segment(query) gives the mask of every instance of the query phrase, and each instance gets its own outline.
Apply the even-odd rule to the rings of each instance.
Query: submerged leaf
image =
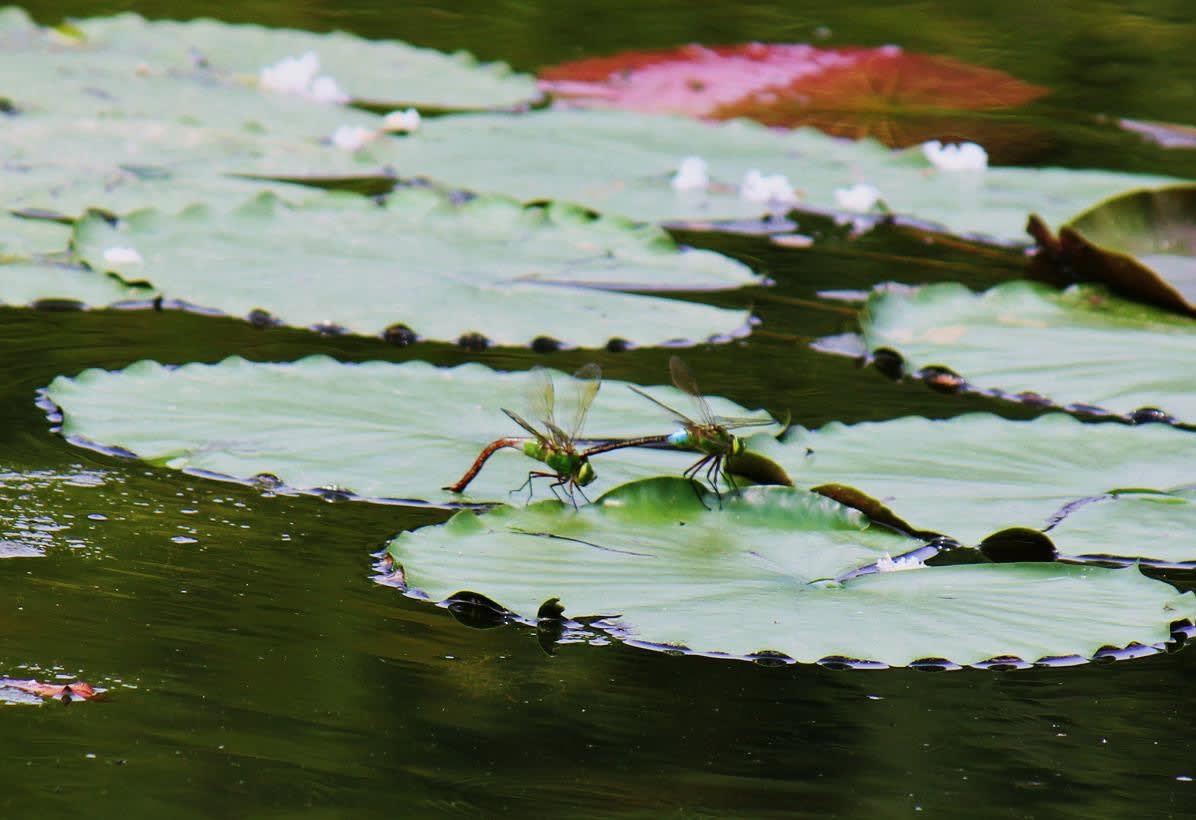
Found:
[[[1128,417],[1145,408],[1154,408],[1188,423],[1196,423],[1196,388],[1186,373],[1196,352],[1196,324],[1190,319],[1109,296],[1103,290],[1077,286],[1061,293],[1045,285],[1015,280],[978,294],[961,285],[945,283],[914,290],[889,290],[872,295],[863,316],[863,333],[869,350],[890,349],[902,355],[908,372],[946,366],[974,388],[1016,398],[1026,393],[1046,398],[1063,408],[1102,409]]]
[[[1196,616],[1196,597],[1145,577],[1138,570],[1022,564],[927,567],[907,572],[876,572],[836,581],[850,570],[914,548],[920,542],[897,535],[830,500],[791,488],[754,487],[703,506],[683,479],[659,479],[622,486],[581,511],[550,502],[522,509],[500,508],[482,515],[463,511],[447,523],[398,535],[387,547],[409,592],[439,602],[464,591],[481,594],[529,620],[546,599],[557,598],[571,618],[600,618],[595,625],[642,644],[736,657],[775,652],[804,663],[842,656],[900,666],[928,657],[969,665],[1002,655],[1034,661],[1047,656],[1092,655],[1104,646],[1167,641],[1172,621]]]
[[[771,211],[791,209],[839,210],[834,192],[864,181],[878,189],[890,211],[941,225],[952,232],[1016,240],[1022,235],[1027,213],[1035,209],[1053,221],[1065,218],[1096,199],[1143,185],[1162,184],[1172,180],[1098,171],[993,167],[984,172],[936,171],[920,150],[892,151],[873,141],[848,142],[808,130],[781,132],[744,120],[712,125],[680,117],[609,111],[543,111],[520,116],[466,115],[440,118],[427,123],[418,133],[380,148],[404,177],[425,176],[457,188],[502,193],[525,200],[550,199],[578,202],[598,210],[650,221],[758,218]],[[759,178],[785,177],[797,201],[782,197],[770,202],[746,197],[753,170]],[[672,184],[684,158],[698,156],[706,161],[710,183],[704,188],[677,188]]]
[[[506,407],[522,413],[530,378],[528,373],[500,373],[475,363],[444,370],[423,362],[346,364],[318,355],[289,364],[260,364],[233,357],[217,365],[190,364],[174,369],[144,360],[121,371],[88,370],[73,378],[57,377],[46,393],[64,412],[63,434],[75,442],[98,446],[176,469],[189,469],[247,482],[264,473],[298,490],[330,488],[371,498],[482,502],[521,501],[527,492],[514,492],[540,464],[512,448],[498,451],[462,496],[439,489],[458,479],[490,441],[525,434],[501,412]],[[591,409],[583,435],[593,438],[652,435],[672,432],[674,423],[622,382],[607,381]],[[597,492],[635,478],[661,474],[678,475],[698,458],[694,453],[665,449],[625,449],[593,457],[598,480],[586,490]],[[745,409],[717,396],[709,401],[715,414],[745,416]],[[651,394],[678,407],[686,407],[687,396],[671,388],[652,388]]]
[[[992,533],[1016,526],[1044,530],[1056,514],[1075,500],[1133,487],[1164,491],[1193,481],[1192,465],[1196,456],[1196,436],[1161,424],[1135,427],[1113,424],[1086,424],[1063,414],[1046,415],[1030,421],[1009,421],[994,415],[976,413],[941,421],[910,417],[890,421],[849,425],[833,423],[812,431],[794,428],[780,442],[765,436],[750,438],[749,447],[779,463],[801,488],[836,482],[852,486],[882,503],[913,527],[946,535],[973,546]],[[1125,543],[1126,554],[1139,554],[1140,544]],[[1070,554],[1089,551],[1073,547],[1059,551]]]
[[[283,323],[301,327],[336,326],[362,335],[379,335],[394,324],[405,324],[423,338],[450,342],[473,332],[498,345],[525,345],[542,336],[575,346],[600,347],[615,337],[646,345],[730,337],[746,331],[747,313],[657,297],[610,292],[610,287],[644,290],[735,288],[763,281],[742,264],[710,251],[682,250],[659,228],[638,226],[618,218],[600,218],[566,205],[527,207],[503,197],[474,198],[462,204],[427,189],[398,190],[382,208],[361,196],[329,194],[294,208],[267,194],[232,210],[195,206],[175,215],[152,211],[135,212],[116,226],[96,214],[78,223],[73,246],[92,269],[152,283],[166,298],[242,316],[264,309]],[[113,247],[134,247],[141,257],[130,262],[110,258]]]

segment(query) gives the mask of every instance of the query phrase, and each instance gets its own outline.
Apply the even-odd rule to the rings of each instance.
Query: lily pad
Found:
[[[522,509],[500,508],[481,515],[465,511],[444,524],[401,534],[387,547],[409,592],[438,602],[467,591],[485,596],[524,618],[534,619],[545,601],[558,598],[570,618],[598,618],[596,625],[637,643],[735,657],[775,652],[804,663],[844,657],[901,666],[929,657],[968,665],[1011,655],[1031,662],[1047,656],[1092,655],[1105,646],[1168,641],[1171,622],[1196,616],[1196,596],[1143,576],[1137,568],[1111,569],[1040,564],[974,565],[873,573],[836,581],[850,569],[914,547],[919,543],[868,523],[864,517],[825,498],[789,488],[757,487],[703,506],[683,479],[659,479],[623,486],[578,511],[551,501]]]
[[[48,388],[47,397],[63,411],[62,433],[74,442],[101,447],[175,469],[184,469],[245,481],[265,473],[299,490],[318,489],[376,499],[415,499],[439,502],[521,501],[526,493],[510,493],[525,482],[528,471],[544,466],[512,449],[498,451],[463,495],[440,490],[461,477],[487,443],[523,432],[501,413],[503,406],[523,414],[532,380],[527,373],[499,373],[476,363],[445,370],[422,362],[345,364],[321,355],[286,364],[260,364],[233,357],[216,365],[190,364],[175,369],[145,360],[116,373],[92,368],[73,378],[59,377]],[[592,437],[640,436],[672,432],[672,422],[655,406],[616,381],[605,383],[589,415],[585,435]],[[680,473],[697,459],[693,453],[650,449],[627,449],[594,456],[595,493],[635,478]],[[689,398],[671,386],[650,389],[655,397],[681,408]],[[728,400],[712,397],[710,406],[719,415],[744,416],[747,411]],[[567,377],[557,373],[558,390],[566,391]]]
[[[6,213],[0,208],[0,262],[17,259],[26,259],[40,255],[68,251],[71,232],[68,226],[49,220],[20,218]]]
[[[835,191],[862,182],[875,186],[891,211],[941,225],[953,232],[1015,241],[1022,235],[1027,213],[1034,210],[1060,221],[1095,200],[1132,188],[1171,182],[1165,179],[1097,171],[1015,168],[995,168],[973,172],[935,170],[921,150],[893,151],[872,140],[849,142],[806,129],[783,133],[745,120],[712,125],[681,117],[610,111],[542,111],[519,116],[463,115],[431,120],[414,135],[379,148],[403,177],[424,176],[457,188],[501,193],[527,200],[559,199],[647,221],[736,219],[758,218],[769,212],[794,208],[837,210]],[[673,184],[683,157],[701,156],[709,167],[706,184],[677,191]],[[742,195],[752,170],[760,177],[784,176],[792,185],[792,198],[772,198],[748,184],[749,199]]]
[[[150,24],[132,15],[120,18],[120,31],[88,37],[76,26],[68,33],[35,25],[20,9],[5,9],[0,25],[0,96],[20,117],[54,114],[79,118],[153,120],[298,139],[327,138],[341,125],[378,129],[383,121],[377,115],[339,105],[323,103],[301,95],[273,93],[213,69],[168,30],[173,24]],[[93,21],[101,29],[109,21]]]
[[[397,191],[383,208],[354,194],[329,194],[294,208],[267,194],[231,211],[196,205],[174,216],[155,211],[135,212],[116,226],[94,214],[77,224],[73,246],[92,269],[117,273],[129,281],[148,280],[168,298],[242,317],[262,308],[291,326],[322,327],[333,325],[357,334],[378,335],[394,324],[406,324],[422,337],[452,342],[465,334],[480,334],[497,345],[521,345],[543,336],[581,347],[601,347],[614,337],[648,345],[742,335],[749,321],[746,313],[648,296],[609,292],[608,288],[663,289],[733,288],[762,282],[746,266],[711,251],[683,251],[659,228],[638,226],[618,218],[601,218],[569,205],[525,207],[513,200],[488,196],[459,204],[432,190],[414,188]],[[113,248],[132,249],[127,260],[113,259]]]
[[[77,266],[42,263],[16,263],[12,264],[0,264],[0,304],[12,306],[28,306],[47,301],[62,302],[77,302],[80,306],[103,307],[126,301],[150,299],[155,295],[151,289],[131,286],[112,276],[100,274]]]
[[[540,70],[540,87],[572,106],[627,109],[652,113],[675,113],[720,120],[746,117],[773,127],[814,126],[827,133],[852,138],[872,137],[891,147],[907,147],[936,139],[981,141],[991,152],[1010,129],[1010,124],[991,119],[962,120],[959,113],[1014,108],[1044,95],[1048,91],[996,70],[965,64],[951,58],[907,52],[894,46],[875,48],[821,48],[805,44],[750,43],[741,45],[708,47],[695,45],[658,51],[632,52],[575,61]]]
[[[354,154],[315,142],[179,125],[153,120],[116,120],[44,116],[15,118],[0,129],[0,206],[9,209],[39,209],[76,217],[88,208],[101,208],[118,214],[152,205],[163,208],[182,207],[201,200],[216,203],[239,202],[267,187],[263,182],[231,177],[225,174],[247,174],[317,182],[325,178],[382,176],[382,167],[363,153]],[[310,189],[271,181],[269,189],[294,196],[310,197]]]
[[[869,350],[888,348],[901,354],[910,373],[931,366],[950,368],[974,388],[1016,398],[1028,393],[1067,408],[1100,409],[1127,417],[1144,408],[1157,408],[1187,423],[1196,423],[1196,389],[1186,374],[1196,350],[1196,325],[1191,319],[1114,297],[1098,287],[1074,287],[1060,293],[1043,284],[1014,280],[979,294],[951,282],[911,290],[889,290],[872,296],[864,313],[863,332]]]
[[[1086,503],[1076,505],[1047,534],[1060,552],[1071,557],[1095,558],[1108,557],[1118,560],[1196,568],[1196,493],[1190,488],[1169,493],[1123,493],[1098,497]]]
[[[1196,185],[1183,185],[1128,193],[1098,204],[1076,217],[1060,229],[1058,237],[1054,237],[1040,220],[1032,220],[1030,230],[1041,246],[1032,269],[1038,277],[1054,281],[1086,281],[1103,283],[1121,295],[1191,316],[1196,316]]]
[[[381,106],[400,107],[412,106],[462,110],[517,107],[534,103],[540,96],[531,77],[513,72],[505,63],[481,63],[466,52],[448,54],[392,40],[370,40],[342,32],[317,33],[204,20],[184,22],[146,20],[134,13],[77,21],[76,25],[92,46],[172,59],[183,65],[198,58],[211,70],[257,80],[262,70],[288,58],[299,58],[310,52],[318,56],[320,74],[330,77],[348,98]]]
[[[979,412],[941,421],[914,417],[857,425],[829,424],[817,430],[791,429],[781,442],[766,436],[749,438],[749,447],[781,465],[799,487],[813,488],[825,484],[847,484],[878,500],[915,528],[949,536],[964,544],[975,545],[992,533],[1016,526],[1044,530],[1061,510],[1075,500],[1127,489],[1167,490],[1193,482],[1196,436],[1164,425],[1087,424],[1064,414],[1049,414],[1030,421],[1011,421]],[[1073,545],[1062,552],[1090,552]]]

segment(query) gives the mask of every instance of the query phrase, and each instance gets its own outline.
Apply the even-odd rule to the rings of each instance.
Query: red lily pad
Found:
[[[776,127],[813,126],[835,135],[853,138],[872,137],[892,147],[906,147],[932,139],[981,141],[992,154],[993,146],[1026,139],[1017,124],[976,114],[1021,106],[1048,93],[1046,88],[1028,83],[997,70],[967,64],[950,58],[906,52],[898,47],[825,49],[803,44],[752,44],[708,48],[696,45],[651,52],[631,52],[563,64],[540,71],[540,87],[575,106],[629,109],[648,112],[677,113],[717,120],[745,117]]]

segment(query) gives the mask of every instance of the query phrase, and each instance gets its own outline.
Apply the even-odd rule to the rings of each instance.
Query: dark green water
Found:
[[[347,360],[420,358],[522,369],[537,361],[568,369],[595,358],[611,378],[663,381],[667,351],[538,355],[522,350],[472,354],[433,344],[398,350],[370,340],[332,339],[174,313],[53,313],[0,309],[0,472],[26,473],[28,484],[56,488],[31,497],[10,479],[0,490],[0,503],[49,530],[45,558],[0,560],[0,675],[51,678],[60,671],[112,689],[106,703],[0,708],[0,817],[317,816],[797,816],[1196,817],[1196,744],[1189,703],[1196,651],[1124,663],[1010,673],[837,672],[815,667],[774,668],[652,653],[620,646],[564,645],[550,658],[522,628],[473,629],[370,580],[371,554],[398,530],[442,520],[436,511],[271,496],[87,453],[48,433],[33,392],[58,374],[152,358],[167,362],[214,361],[234,353],[270,361],[324,351]],[[625,48],[753,39],[806,40],[818,25],[832,29],[831,43],[890,43],[992,65],[1057,89],[1052,104],[1077,111],[1196,121],[1196,29],[1188,3],[1003,3],[582,3],[392,4],[358,0],[348,4],[144,3],[135,10],[181,18],[201,14],[322,29],[336,26],[443,48],[463,47],[531,69],[544,62]],[[790,407],[806,425],[986,409],[1018,417],[1030,411],[984,400],[940,395],[805,349],[807,339],[854,328],[850,314],[798,304],[823,288],[866,287],[877,281],[958,279],[980,287],[1007,277],[1017,261],[978,260],[883,234],[868,238],[869,256],[846,244],[787,254],[753,238],[683,237],[736,254],[779,281],[771,290],[716,297],[724,305],[753,304],[765,331],[740,344],[694,350],[687,357],[710,389],[750,406]],[[1072,133],[1061,119],[1058,161],[1191,174],[1192,159],[1106,132]],[[119,10],[122,6],[76,2],[32,7],[42,19]]]

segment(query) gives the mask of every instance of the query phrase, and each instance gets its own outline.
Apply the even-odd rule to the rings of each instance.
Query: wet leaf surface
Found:
[[[994,391],[1005,398],[1032,398],[1087,412],[1102,410],[1129,418],[1150,407],[1189,425],[1196,422],[1196,390],[1185,374],[1196,347],[1196,325],[1188,318],[1111,296],[1101,288],[1075,287],[1061,293],[1044,284],[1014,280],[978,294],[961,285],[943,283],[916,290],[888,290],[872,296],[863,315],[864,338],[870,351],[889,349],[901,355],[906,373],[933,373],[934,368],[947,368],[975,390]]]
[[[463,495],[440,489],[458,479],[487,444],[499,438],[525,435],[500,409],[506,406],[536,422],[526,397],[535,380],[527,373],[501,373],[475,363],[445,370],[422,362],[345,364],[320,355],[289,364],[259,364],[232,357],[217,365],[191,364],[172,369],[147,360],[117,372],[89,370],[74,378],[58,378],[47,394],[64,412],[62,431],[68,438],[136,456],[159,465],[259,483],[268,476],[298,490],[322,489],[327,495],[451,502],[522,502],[527,472],[544,466],[513,449],[499,450]],[[590,412],[583,435],[596,438],[668,434],[676,424],[656,406],[628,390],[625,382],[605,382]],[[586,491],[592,495],[634,478],[681,473],[699,457],[692,452],[635,447],[594,456],[593,465],[599,479]],[[679,408],[687,407],[688,397],[671,387],[650,389],[651,394]],[[715,414],[731,416],[756,415],[731,402],[716,397],[710,401]],[[568,378],[557,373],[558,390],[567,391]]]
[[[1136,568],[1110,569],[1042,564],[996,564],[927,568],[914,561],[907,571],[876,572],[836,581],[859,565],[879,563],[901,568],[888,557],[916,548],[921,542],[897,535],[826,498],[790,488],[756,487],[730,497],[697,499],[690,483],[679,479],[656,479],[627,485],[578,510],[552,501],[521,509],[499,508],[481,515],[463,511],[446,524],[399,535],[387,548],[409,593],[438,602],[464,592],[483,595],[530,620],[545,600],[557,597],[569,618],[599,619],[591,624],[648,648],[679,648],[714,656],[749,657],[769,653],[806,663],[838,656],[903,666],[928,657],[966,665],[999,656],[1029,659],[1065,655],[1091,656],[1104,646],[1168,641],[1171,621],[1196,616],[1196,597],[1145,577]]]
[[[528,345],[542,336],[564,345],[598,348],[614,337],[645,345],[727,339],[747,332],[747,313],[645,295],[624,294],[610,290],[731,289],[764,282],[744,265],[712,252],[679,249],[662,230],[613,218],[600,218],[570,206],[525,207],[510,198],[482,197],[459,203],[425,188],[400,189],[382,206],[352,194],[326,194],[296,208],[268,194],[230,209],[196,206],[180,212],[139,211],[117,223],[93,214],[76,225],[73,245],[81,257],[97,274],[117,273],[126,281],[148,281],[166,299],[242,317],[264,310],[278,323],[309,328],[336,327],[345,332],[376,336],[401,323],[422,338],[451,342],[476,333],[493,345]]]

